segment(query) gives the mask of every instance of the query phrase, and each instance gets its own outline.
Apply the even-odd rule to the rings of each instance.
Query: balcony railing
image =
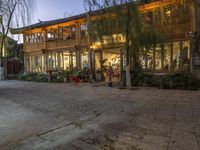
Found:
[[[24,52],[29,52],[40,51],[44,49],[55,49],[64,48],[71,47],[76,45],[76,40],[74,39],[67,39],[67,40],[51,41],[42,42],[38,43],[25,43],[24,46]]]
[[[45,49],[45,42],[39,42],[41,43],[36,43],[26,44],[28,43],[24,44],[24,51],[27,52],[38,51],[44,49]]]
[[[166,35],[170,36],[171,35],[182,35],[186,34],[190,31],[191,31],[195,32],[192,30],[194,30],[191,23],[185,23],[181,24],[173,25],[159,26],[155,27],[162,32],[160,33],[164,32]]]
[[[50,41],[46,42],[46,49],[51,49],[64,48],[71,47],[76,45],[76,40],[74,39],[67,39],[69,40],[64,40],[54,41]]]
[[[88,45],[88,37],[86,35],[84,38],[83,36],[80,40],[80,45]]]

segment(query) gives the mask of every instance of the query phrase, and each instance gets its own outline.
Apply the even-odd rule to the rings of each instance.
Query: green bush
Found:
[[[46,74],[40,74],[40,73],[37,75],[36,82],[48,82],[48,75]]]
[[[131,75],[131,81],[133,86],[142,86],[143,85],[144,73],[142,70],[142,68],[138,67],[137,66],[134,70],[130,71]]]
[[[64,70],[63,75],[65,79],[66,77],[67,82],[69,82],[72,75],[72,70]]]
[[[159,80],[158,78],[159,88],[168,89],[172,89],[173,88],[172,84],[174,84],[172,82],[173,80],[171,75],[169,74],[165,75],[161,75],[159,78],[158,76]]]
[[[59,83],[64,82],[64,72],[63,71],[60,71],[52,73],[52,82]]]
[[[177,72],[179,73],[175,73],[171,75],[173,86],[173,88],[177,89],[192,90],[198,90],[200,86],[200,81],[197,77],[190,73],[186,72]]]
[[[33,73],[20,73],[18,76],[18,80],[27,81],[42,82],[48,82],[48,75],[47,74]]]
[[[17,75],[17,79],[20,80],[24,81],[25,79],[25,74],[22,72],[21,72]]]
[[[157,87],[165,89],[173,89],[192,90],[198,90],[200,87],[200,81],[197,77],[192,74],[188,72],[178,72],[171,74],[159,75],[155,75],[150,73],[146,73],[144,72],[140,69],[136,69],[132,71],[131,72],[131,77],[132,85],[135,86],[142,86],[153,87]]]

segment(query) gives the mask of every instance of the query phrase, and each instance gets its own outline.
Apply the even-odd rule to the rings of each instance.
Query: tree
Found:
[[[10,34],[10,30],[11,26],[19,27],[21,25],[25,25],[29,24],[34,6],[34,0],[0,0],[0,29],[2,34],[0,44],[0,56],[1,62],[0,60],[0,65],[2,68],[3,52],[3,48],[5,44],[6,40],[6,37]]]
[[[6,36],[8,35],[10,31],[10,27],[12,26],[19,27],[19,25],[26,25],[30,23],[30,20],[34,4],[34,1],[32,0],[1,0],[0,5],[0,17],[1,15],[0,22],[1,29],[2,35],[1,45],[1,49],[0,53],[2,58],[2,48],[4,44]]]
[[[92,42],[98,41],[102,43],[106,39],[113,41],[113,34],[122,34],[125,38],[125,42],[126,64],[126,84],[128,88],[131,88],[130,71],[135,68],[140,67],[140,62],[139,55],[140,57],[140,52],[144,50],[148,51],[152,46],[159,42],[162,42],[164,38],[163,39],[161,35],[155,28],[139,11],[139,5],[145,2],[141,0],[133,1],[135,0],[85,0],[85,4],[87,5],[87,11],[89,11],[88,16],[88,26],[90,38]],[[93,14],[89,12],[99,10],[97,19],[93,19]]]

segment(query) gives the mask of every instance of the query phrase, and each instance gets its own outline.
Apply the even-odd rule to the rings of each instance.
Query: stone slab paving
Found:
[[[73,84],[58,84],[36,83],[13,81],[0,82],[0,150],[200,150],[200,91],[186,91],[162,90],[154,88],[142,88],[135,90],[120,90],[116,88],[110,88],[103,86],[95,86],[88,83],[81,84],[77,86]]]

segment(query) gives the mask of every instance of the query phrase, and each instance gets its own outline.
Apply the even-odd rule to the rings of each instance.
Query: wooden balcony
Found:
[[[76,40],[74,39],[69,39],[65,40],[53,41],[50,41],[46,42],[46,49],[61,49],[75,46],[76,44]]]
[[[187,33],[191,31],[194,32],[194,28],[192,27],[191,23],[183,23],[181,24],[173,25],[159,26],[155,27],[159,29],[157,30],[160,30],[162,34],[163,32],[167,35],[169,36],[178,35],[176,36],[181,35],[187,35]]]
[[[84,46],[83,45],[85,46],[86,45],[88,45],[88,37],[84,37],[80,39],[80,45]]]
[[[29,43],[31,44],[25,43],[24,46],[24,52],[30,52],[39,51],[43,49],[45,49],[45,42],[41,42],[39,43]]]
[[[38,43],[25,43],[24,46],[24,52],[29,53],[33,52],[37,52],[41,51],[42,53],[42,50],[46,49],[46,50],[50,49],[54,49],[54,50],[58,49],[62,49],[75,46],[76,44],[76,40],[74,39],[69,39],[65,40],[51,41],[42,42]]]

